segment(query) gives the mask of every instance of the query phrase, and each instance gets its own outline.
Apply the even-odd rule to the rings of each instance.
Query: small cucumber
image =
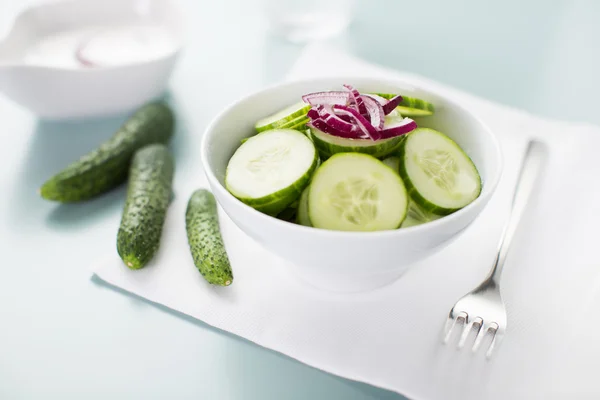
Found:
[[[229,259],[226,252],[219,226],[216,200],[212,193],[204,189],[199,189],[194,192],[189,200],[186,211],[186,228],[188,241],[194,264],[206,281],[214,285],[227,286],[233,282],[233,276]]]
[[[87,200],[105,192],[125,182],[132,157],[137,150],[149,144],[158,143],[167,144],[172,135],[174,126],[174,117],[172,112],[166,104],[158,102],[145,105],[133,114],[110,139],[91,152],[85,155],[45,182],[40,189],[40,194],[44,199],[66,203]]]
[[[129,269],[139,269],[144,267],[153,257],[158,250],[163,226],[172,194],[172,181],[174,173],[174,163],[171,153],[163,144],[154,144],[145,147],[136,152],[130,167],[128,189],[126,201],[117,238],[117,250],[121,258]]]

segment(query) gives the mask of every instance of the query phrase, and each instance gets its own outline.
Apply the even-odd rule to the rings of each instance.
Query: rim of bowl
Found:
[[[439,226],[450,223],[481,203],[487,203],[496,190],[504,169],[504,160],[498,139],[488,126],[479,116],[446,96],[434,91],[404,80],[396,79],[380,79],[363,76],[341,76],[339,77],[325,77],[297,80],[269,85],[242,97],[223,108],[211,121],[204,131],[201,141],[201,163],[208,180],[220,193],[230,197],[266,223],[272,223],[293,229],[327,237],[331,237],[353,239],[382,237],[407,235],[412,233],[434,229]],[[491,180],[486,181],[487,192],[479,195],[475,200],[456,212],[433,221],[419,225],[401,229],[362,232],[358,231],[342,231],[322,229],[295,224],[265,214],[245,204],[230,193],[219,180],[208,163],[207,151],[209,134],[220,121],[233,109],[243,102],[253,97],[260,96],[267,92],[276,90],[286,87],[306,83],[324,82],[343,79],[342,78],[357,82],[364,81],[376,81],[391,85],[406,86],[438,97],[469,115],[482,127],[492,144],[497,162],[497,171]]]

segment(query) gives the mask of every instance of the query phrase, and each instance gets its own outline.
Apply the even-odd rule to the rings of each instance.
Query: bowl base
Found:
[[[372,274],[366,276],[360,275],[352,275],[330,274],[332,275],[323,274],[321,270],[316,274],[311,273],[312,269],[291,263],[287,261],[286,269],[293,277],[301,282],[319,290],[337,293],[356,293],[372,291],[389,285],[393,283],[402,276],[409,267],[397,269],[387,272],[374,275]]]

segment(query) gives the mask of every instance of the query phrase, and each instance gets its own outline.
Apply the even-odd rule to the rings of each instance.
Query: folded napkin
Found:
[[[446,94],[479,115],[496,133],[504,151],[505,169],[498,191],[480,217],[449,247],[415,266],[393,284],[371,292],[356,294],[336,294],[320,291],[294,279],[285,269],[286,261],[271,254],[247,237],[221,212],[221,226],[235,275],[234,285],[218,289],[205,283],[191,261],[185,235],[184,216],[187,198],[198,184],[177,188],[178,196],[169,210],[160,251],[151,266],[139,271],[128,271],[114,252],[94,266],[95,274],[108,283],[333,374],[396,391],[414,399],[503,399],[600,398],[600,383],[595,377],[600,356],[600,341],[595,338],[600,330],[600,267],[596,251],[600,213],[600,166],[597,160],[600,147],[600,128],[586,125],[544,120],[492,103],[415,75],[402,74],[369,64],[322,46],[307,47],[289,76],[289,80],[331,75],[354,75],[403,79]],[[502,226],[505,222],[526,140],[534,136],[547,144],[546,164],[530,206],[518,231],[504,271],[502,290],[508,313],[508,327],[505,339],[492,360],[441,343],[443,325],[451,305],[485,276],[493,260]]]

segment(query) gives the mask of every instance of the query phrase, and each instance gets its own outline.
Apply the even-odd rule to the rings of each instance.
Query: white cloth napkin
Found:
[[[379,68],[322,46],[308,47],[289,76],[293,79],[330,75],[356,75],[407,79],[451,96],[481,116],[500,138],[505,158],[505,170],[498,192],[477,221],[446,249],[415,266],[398,281],[385,288],[362,294],[333,294],[313,289],[288,275],[281,260],[262,249],[221,213],[222,229],[235,274],[233,286],[219,289],[206,284],[190,260],[183,219],[188,195],[196,188],[178,188],[178,196],[169,211],[160,252],[150,266],[137,272],[125,269],[115,252],[93,267],[96,275],[108,283],[188,315],[333,374],[393,390],[415,399],[503,399],[600,398],[600,381],[596,378],[600,347],[600,263],[597,256],[600,198],[600,128],[585,125],[543,120],[489,102],[428,80]],[[530,136],[543,140],[548,146],[547,164],[532,203],[519,230],[505,268],[502,291],[508,309],[508,329],[505,339],[492,360],[441,344],[441,331],[451,305],[485,276],[493,260],[502,225],[506,217],[525,143]]]

